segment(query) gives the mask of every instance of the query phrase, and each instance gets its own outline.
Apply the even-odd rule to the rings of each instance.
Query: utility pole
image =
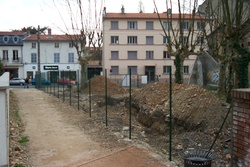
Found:
[[[38,41],[38,73],[40,74],[41,73],[40,66],[40,27],[38,24],[38,31],[37,35]]]
[[[41,85],[41,76],[40,61],[40,26],[38,25],[37,39],[38,41],[38,48],[37,46],[38,50],[37,49],[38,55],[37,53],[38,56],[38,69],[36,77],[36,84],[39,89]]]

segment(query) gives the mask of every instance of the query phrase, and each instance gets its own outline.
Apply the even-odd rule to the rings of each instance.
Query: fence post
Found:
[[[169,134],[169,145],[170,143],[169,148],[169,160],[172,161],[172,69],[170,65],[170,67],[169,76],[170,74],[169,83],[170,81],[169,86],[169,106],[170,112],[170,116],[169,120],[170,118],[169,125],[170,129]]]
[[[63,88],[63,103],[65,101],[65,97],[64,86],[64,69],[63,72],[63,76],[62,78],[63,82],[62,80],[63,84],[62,82]]]
[[[89,115],[91,118],[91,82],[90,73],[89,76]]]
[[[80,96],[79,98],[80,94],[79,85],[79,80],[77,81],[76,79],[77,84],[78,96],[78,112],[80,109]],[[78,72],[78,77],[79,75],[79,70]]]
[[[108,94],[107,89],[108,89],[107,86],[107,69],[105,69],[105,104],[106,118],[105,116],[106,120],[106,128],[108,125],[108,114],[107,109],[108,101],[108,97],[107,92]]]
[[[72,94],[72,91],[71,93],[72,89],[71,78],[71,71],[69,69],[69,81],[70,95],[70,107],[72,104],[72,100],[71,102],[72,98],[71,100],[72,96],[71,98]]]
[[[132,103],[131,94],[131,68],[129,68],[129,139],[131,139],[131,138],[132,124],[131,126],[132,122],[131,119],[132,121],[132,115],[131,117],[132,111],[131,113],[132,107],[131,108],[132,104],[130,103]]]

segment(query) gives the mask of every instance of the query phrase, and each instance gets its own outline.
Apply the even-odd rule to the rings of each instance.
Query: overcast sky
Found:
[[[70,20],[66,19],[66,12],[63,6],[58,3],[59,0],[54,0],[57,2],[55,6],[52,0],[0,0],[0,31],[12,31],[10,30],[20,29],[24,27],[33,26],[48,27],[52,28],[52,33],[59,34],[63,32],[59,30],[58,27],[62,27],[64,29],[63,19],[61,18],[59,12],[63,15],[66,24],[71,24]],[[123,4],[125,8],[125,13],[132,13],[130,12],[138,13],[139,0],[105,0],[106,12],[120,12],[121,6]],[[141,0],[143,4],[145,13],[150,13],[154,11],[153,0]],[[166,11],[166,0],[155,0],[157,4],[158,10],[161,12]],[[82,0],[87,1],[88,0]]]

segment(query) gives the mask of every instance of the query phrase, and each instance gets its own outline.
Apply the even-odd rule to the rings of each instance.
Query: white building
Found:
[[[4,65],[4,70],[10,72],[10,78],[16,77],[25,78],[34,78],[38,70],[38,34],[30,34],[26,32],[0,32],[0,58]],[[63,76],[68,77],[71,75],[71,78],[77,79],[78,74],[80,67],[76,50],[73,46],[70,37],[67,35],[54,35],[51,33],[51,29],[48,29],[48,35],[40,34],[40,70],[42,74],[42,77],[51,78],[55,78],[57,79]],[[58,71],[64,71],[64,73],[60,72]]]
[[[57,71],[70,71],[75,78],[80,68],[78,60],[78,56],[76,50],[72,44],[70,37],[67,35],[54,35],[51,33],[51,29],[48,29],[48,34],[46,35],[41,34],[40,37],[40,70],[42,74],[42,77],[61,78],[63,74]],[[38,34],[31,34],[26,37],[23,42],[23,52],[24,74],[25,77],[34,78],[36,73],[38,70]],[[46,73],[44,77],[43,73]],[[65,74],[68,75],[70,74]]]

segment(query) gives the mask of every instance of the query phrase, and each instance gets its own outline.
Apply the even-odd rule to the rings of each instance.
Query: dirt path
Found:
[[[13,91],[17,97],[21,117],[25,125],[25,129],[24,136],[28,136],[29,140],[28,145],[30,160],[35,167],[77,166],[98,167],[102,166],[137,167],[142,166],[149,167],[159,166],[157,167],[169,166],[158,157],[153,153],[141,148],[135,147],[131,141],[119,141],[115,136],[106,134],[106,130],[100,130],[96,125],[84,112],[80,112],[54,97],[35,89],[13,89]],[[87,130],[80,126],[84,120]],[[105,141],[105,138],[113,139],[113,141]]]

